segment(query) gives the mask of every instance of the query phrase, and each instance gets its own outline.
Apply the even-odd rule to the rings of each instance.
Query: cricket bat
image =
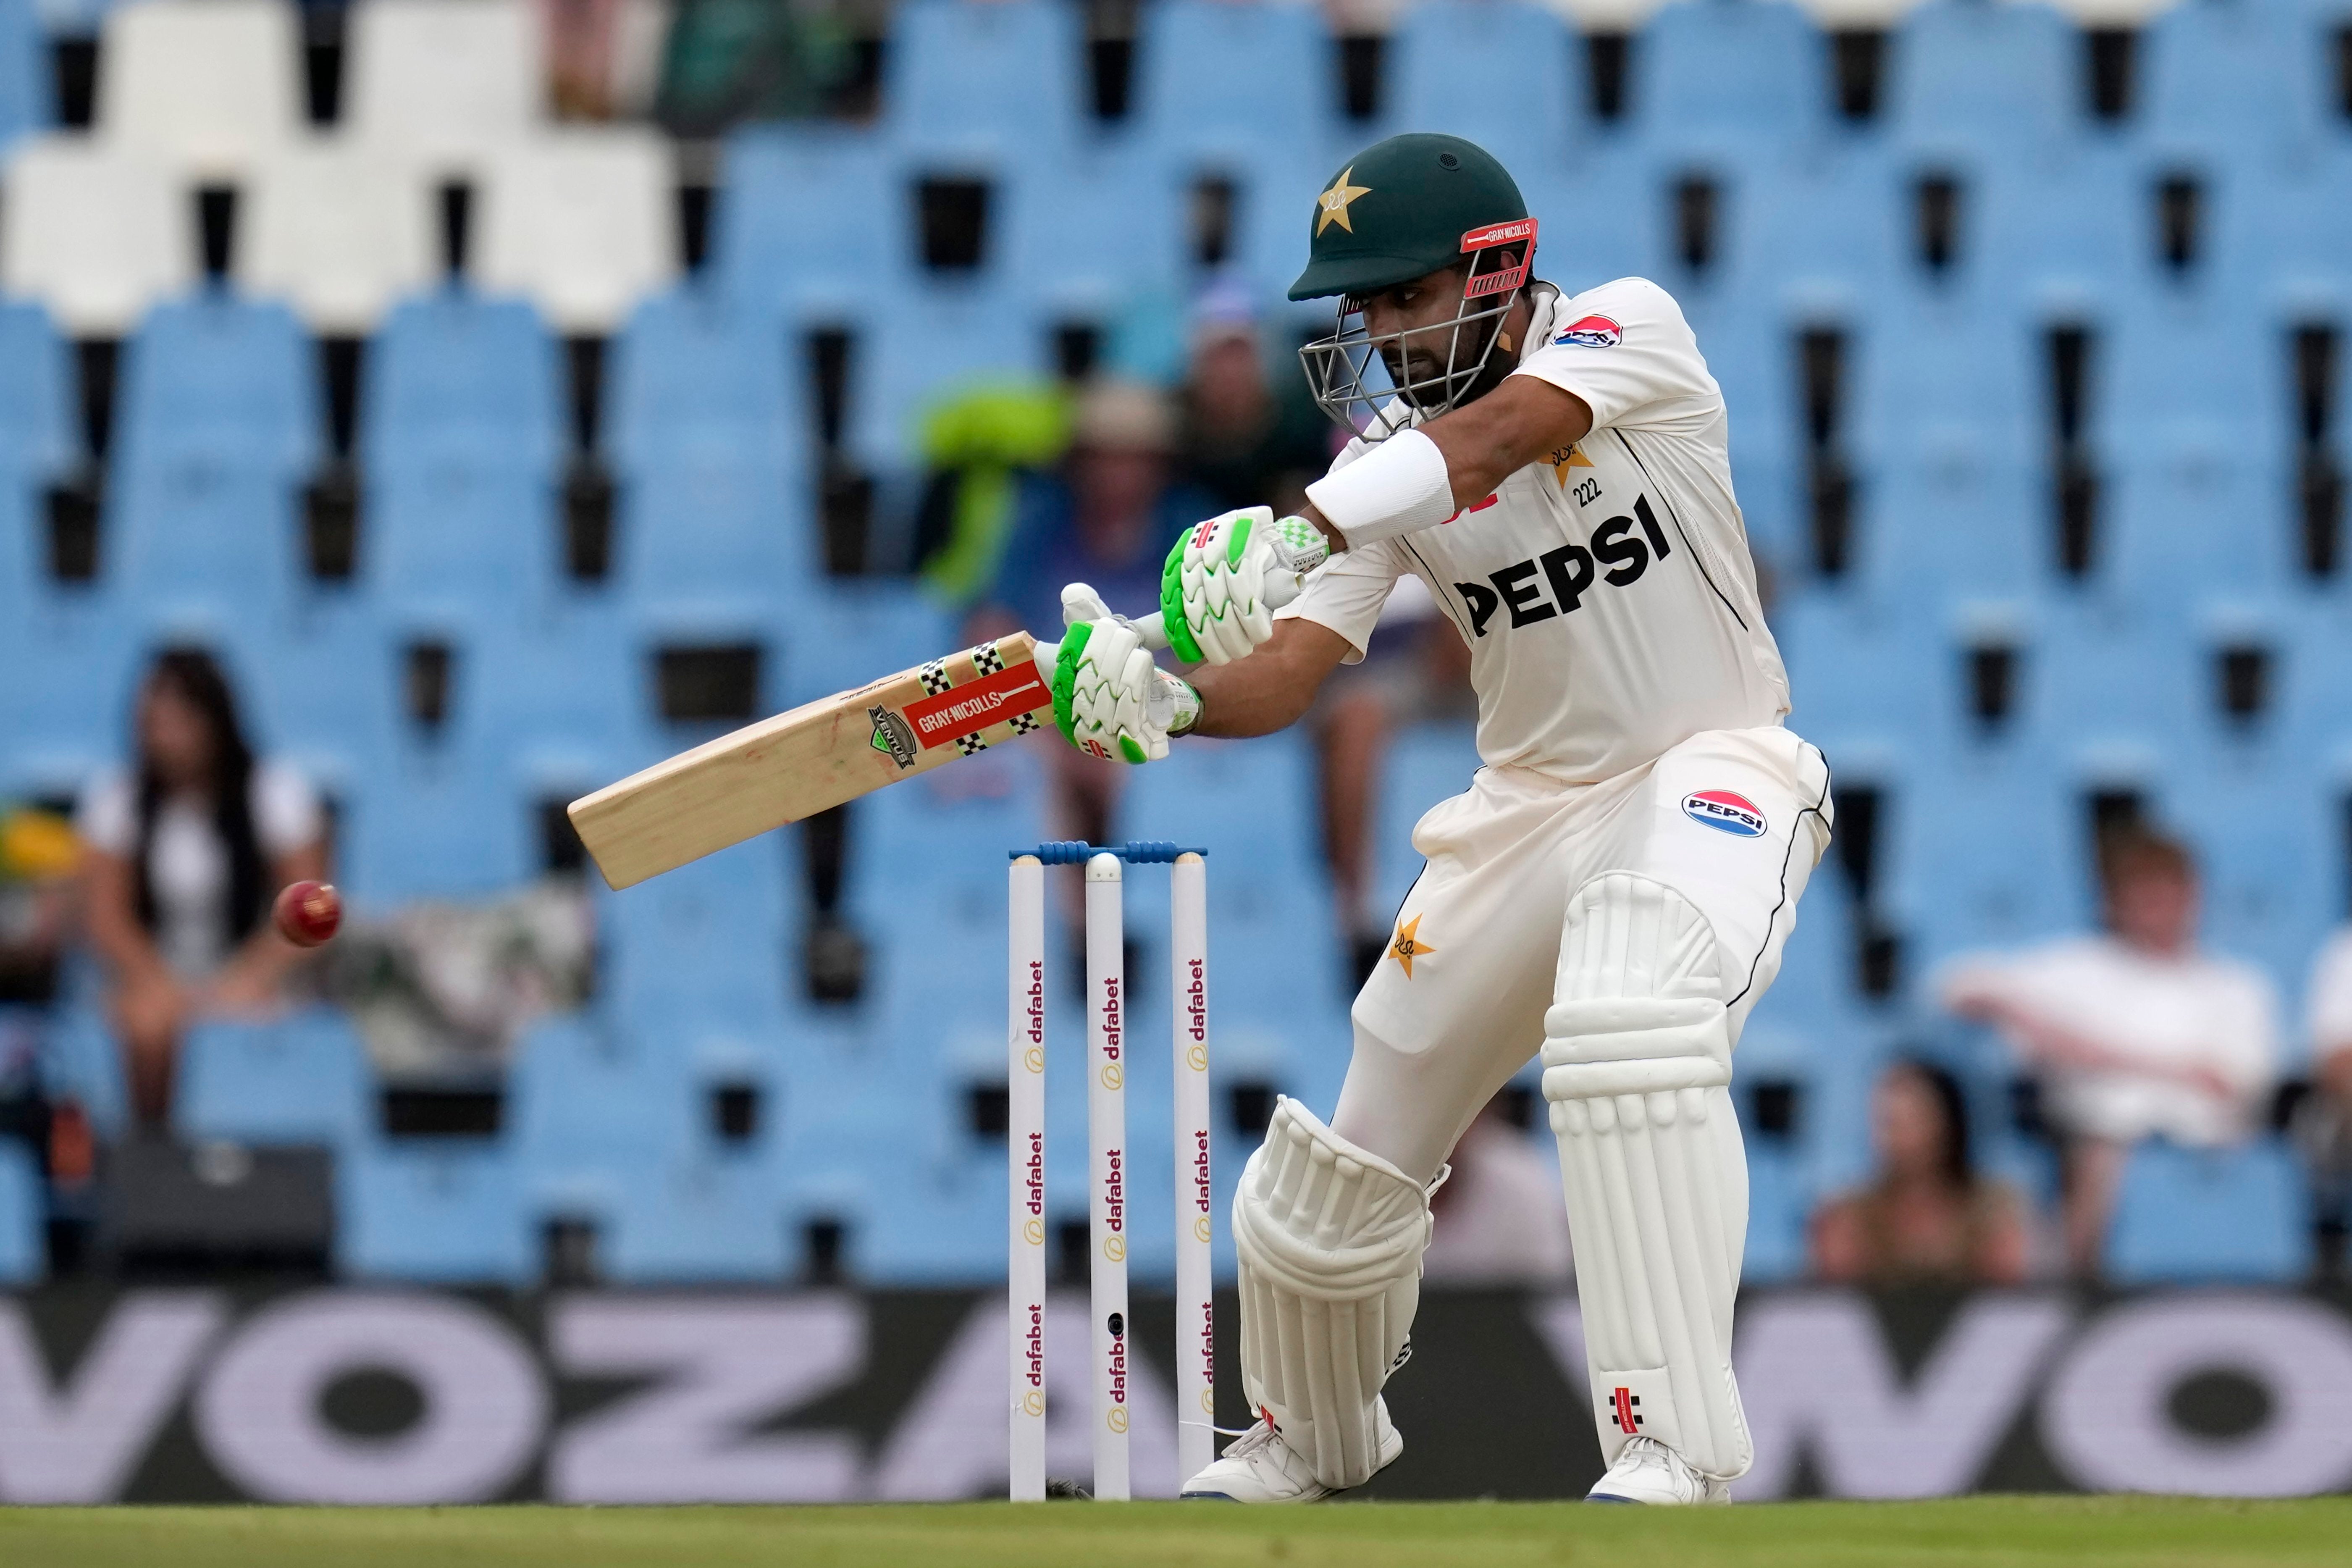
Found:
[[[1059,647],[1020,631],[762,720],[662,762],[571,803],[567,815],[610,887],[622,889],[730,846],[1052,723],[1051,669]],[[1265,600],[1276,609],[1295,598],[1324,552],[1318,548],[1297,554],[1265,585]],[[1161,617],[1156,612],[1133,623],[1149,647],[1169,647]]]

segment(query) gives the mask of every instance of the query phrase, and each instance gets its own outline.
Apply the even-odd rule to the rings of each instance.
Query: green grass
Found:
[[[0,1563],[14,1568],[223,1568],[545,1565],[549,1568],[719,1568],[739,1563],[832,1568],[911,1564],[923,1568],[1157,1568],[1175,1564],[1447,1568],[1572,1563],[1714,1568],[1723,1565],[2337,1565],[2352,1552],[2352,1498],[2266,1504],[2135,1498],[1990,1497],[1917,1503],[1795,1503],[1672,1512],[1551,1503],[1366,1504],[1270,1511],[1204,1504],[889,1506],[792,1509],[563,1509],[528,1507],[414,1510],[159,1508],[0,1510]]]

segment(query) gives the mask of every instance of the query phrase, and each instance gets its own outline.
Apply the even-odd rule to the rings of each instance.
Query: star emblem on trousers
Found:
[[[1318,198],[1318,213],[1315,231],[1318,237],[1334,223],[1349,233],[1353,233],[1348,208],[1353,201],[1370,193],[1370,188],[1351,185],[1352,164],[1337,177],[1331,185],[1320,194]]]
[[[1436,950],[1418,938],[1417,931],[1423,917],[1417,914],[1412,921],[1401,922],[1388,952],[1401,964],[1409,981],[1412,977],[1413,963],[1416,958],[1429,956]]]

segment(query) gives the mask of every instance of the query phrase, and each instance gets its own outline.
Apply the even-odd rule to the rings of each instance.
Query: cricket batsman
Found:
[[[1258,1421],[1183,1488],[1186,1497],[1302,1502],[1362,1484],[1402,1451],[1381,1390],[1406,1356],[1435,1191],[1454,1142],[1490,1098],[1538,1050],[1570,1221],[1594,1414],[1608,1468],[1591,1500],[1660,1504],[1722,1502],[1752,1458],[1729,1352],[1748,1206],[1746,1159],[1727,1086],[1744,1020],[1776,974],[1801,892],[1831,835],[1830,775],[1821,752],[1784,727],[1790,688],[1762,612],[1727,461],[1726,405],[1675,300],[1652,281],[1624,278],[1571,297],[1531,274],[1538,226],[1507,170],[1471,142],[1418,133],[1381,141],[1348,163],[1315,199],[1310,260],[1289,297],[1339,300],[1335,332],[1301,351],[1318,403],[1354,435],[1296,519],[1239,510],[1189,530],[1167,557],[1161,605],[1185,678],[1167,672],[1084,584],[1068,588],[1054,704],[1064,734],[1096,755],[1162,758],[1173,735],[1260,736],[1297,721],[1335,667],[1359,658],[1399,576],[1417,574],[1470,647],[1482,766],[1465,793],[1432,808],[1412,834],[1427,866],[1402,904],[1388,955],[1352,1005],[1353,1057],[1329,1123],[1286,1097],[1235,1194],[1243,1383]],[[1334,553],[1278,615],[1260,591],[1307,527],[1321,531]]]

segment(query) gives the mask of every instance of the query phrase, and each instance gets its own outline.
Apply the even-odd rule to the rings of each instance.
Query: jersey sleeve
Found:
[[[301,849],[322,837],[323,814],[318,795],[306,776],[290,766],[272,762],[257,766],[252,777],[249,797],[257,840],[267,854],[277,858]]]
[[[2352,930],[2339,932],[2326,945],[2314,967],[2308,1001],[2308,1026],[2314,1056],[2322,1058],[2340,1051],[2352,1050]]]
[[[1336,553],[1308,577],[1298,597],[1276,613],[1276,619],[1300,617],[1328,627],[1344,637],[1352,649],[1343,662],[1360,663],[1383,607],[1401,574],[1393,540],[1383,540]]]
[[[1549,342],[1526,356],[1513,374],[1535,376],[1574,395],[1591,409],[1594,429],[1658,427],[1717,418],[1722,406],[1719,388],[1707,370],[1691,329],[1672,295],[1648,279],[1632,278],[1616,280],[1562,301],[1548,330]]]
[[[91,780],[79,796],[74,817],[75,832],[84,843],[102,852],[125,858],[134,850],[137,835],[137,796],[133,782],[129,773],[110,769]]]

